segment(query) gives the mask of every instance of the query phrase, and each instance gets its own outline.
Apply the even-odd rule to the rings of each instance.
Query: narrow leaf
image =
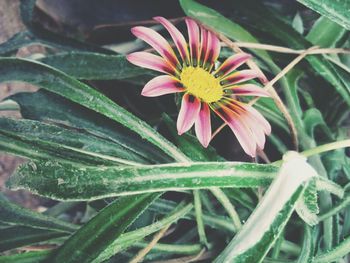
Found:
[[[21,166],[6,184],[12,189],[26,189],[30,191],[53,199],[64,200],[91,200],[123,195],[171,190],[196,189],[214,187],[236,187],[240,188],[265,186],[269,184],[274,177],[277,171],[277,167],[270,165],[262,165],[250,163],[228,162],[180,163],[161,165],[131,166],[111,167],[76,167],[72,165],[53,162],[31,162]]]
[[[349,14],[350,6],[350,2],[345,0],[345,1],[322,0],[299,0],[297,1],[301,3],[312,9],[317,12],[327,17],[331,20],[337,23],[347,29],[350,30],[350,12]]]
[[[133,65],[127,61],[125,55],[107,55],[89,52],[67,52],[48,56],[47,56],[39,60],[42,62],[56,68],[68,74],[73,77],[80,79],[92,79],[96,80],[101,79],[105,80],[112,79],[123,79],[140,76],[144,74],[148,74],[151,72]]]
[[[153,129],[149,125],[127,111],[99,92],[79,81],[70,77],[62,72],[38,62],[34,62],[29,60],[12,58],[0,58],[0,82],[17,81],[24,81],[58,94],[66,98],[84,106],[122,124],[135,132],[161,149],[170,156],[179,161],[188,161],[188,159],[173,145]]]
[[[59,232],[48,230],[33,228],[21,226],[8,227],[10,228],[1,229],[0,252],[36,243],[41,242],[60,237],[67,236],[67,233]]]
[[[78,227],[76,225],[65,222],[50,216],[44,215],[19,206],[9,201],[4,197],[0,194],[0,221],[12,225],[18,225],[32,227],[49,230],[55,230],[61,232],[73,233]]]
[[[14,119],[4,118],[0,118],[0,132],[1,136],[7,136],[8,140],[2,144],[8,144],[12,141],[16,141],[20,140],[32,145],[33,150],[36,148],[47,153],[48,157],[56,158],[56,156],[62,160],[68,159],[70,162],[83,163],[90,165],[103,164],[108,165],[120,163],[134,165],[138,163],[147,163],[141,158],[119,145],[107,140],[75,130],[68,129],[58,126],[44,123],[37,121]],[[24,156],[30,158],[32,156]]]
[[[67,99],[56,94],[42,89],[33,93],[18,93],[9,97],[12,100],[16,101],[20,106],[21,114],[24,118],[42,121],[68,127],[75,130],[84,131],[97,137],[103,138],[115,144],[119,145],[115,148],[122,149],[128,155],[134,155],[134,158],[140,159],[141,158],[148,162],[154,163],[159,162],[168,162],[173,159],[168,157],[159,149],[147,141],[142,139],[138,134],[130,133],[129,129],[97,113]]]
[[[144,195],[138,195],[122,197],[114,201],[101,211],[67,240],[60,248],[51,255],[49,261],[52,262],[63,262],[68,263],[73,262],[77,262],[81,263],[86,262],[90,262],[95,259],[124,232],[124,231],[160,194],[146,194]]]
[[[309,180],[317,176],[316,172],[310,165],[306,163],[306,158],[294,152],[285,156],[285,161],[280,170],[278,175],[273,182],[257,207],[239,232],[221,254],[215,260],[216,263],[223,262],[246,262],[262,262],[264,258],[284,228],[294,209],[296,202],[303,193],[308,184]]]

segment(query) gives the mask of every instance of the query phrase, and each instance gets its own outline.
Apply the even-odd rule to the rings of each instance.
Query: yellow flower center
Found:
[[[180,75],[180,79],[187,91],[189,93],[207,103],[210,103],[218,101],[222,98],[223,94],[223,89],[220,83],[220,81],[207,71],[202,68],[189,66],[190,67],[185,67],[182,71]]]

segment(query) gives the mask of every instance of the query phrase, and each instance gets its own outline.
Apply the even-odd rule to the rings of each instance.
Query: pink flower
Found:
[[[135,65],[164,73],[165,74],[154,78],[147,83],[141,92],[143,96],[153,97],[173,93],[183,93],[182,102],[177,122],[177,129],[180,136],[195,125],[195,131],[198,139],[204,147],[207,147],[212,137],[210,109],[220,117],[231,129],[237,138],[245,152],[254,158],[257,148],[264,149],[265,136],[271,133],[271,126],[259,112],[251,106],[238,100],[238,96],[252,96],[265,97],[269,96],[265,90],[253,84],[244,83],[259,76],[259,73],[253,70],[236,70],[239,66],[245,63],[251,56],[245,53],[235,54],[228,58],[216,68],[220,51],[220,42],[214,33],[198,26],[194,20],[186,17],[189,39],[188,43],[180,32],[173,24],[163,17],[155,17],[154,19],[163,25],[169,33],[177,49],[175,52],[170,44],[158,33],[152,29],[140,26],[132,28],[132,32],[135,36],[144,41],[154,48],[159,55],[146,52],[138,52],[132,53],[127,56],[128,61]]]

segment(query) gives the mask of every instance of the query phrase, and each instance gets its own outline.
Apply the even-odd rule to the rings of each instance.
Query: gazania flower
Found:
[[[211,124],[211,110],[221,118],[232,130],[246,153],[251,156],[255,156],[257,148],[263,149],[265,142],[265,136],[271,132],[271,127],[264,117],[255,109],[251,106],[238,100],[239,96],[252,96],[267,97],[268,93],[260,87],[245,82],[260,76],[258,72],[251,70],[244,70],[238,71],[237,68],[246,62],[252,56],[242,53],[233,55],[220,64],[218,60],[220,49],[219,39],[211,32],[198,26],[194,20],[186,18],[189,40],[188,44],[178,29],[169,21],[161,16],[153,18],[163,25],[169,33],[177,49],[175,51],[163,36],[150,28],[139,26],[132,28],[132,33],[138,38],[149,44],[159,55],[146,52],[135,52],[127,56],[128,61],[138,66],[161,72],[163,75],[154,78],[147,83],[142,91],[142,96],[154,97],[174,93],[183,93],[182,102],[177,121],[177,129],[180,136],[194,125],[197,137],[203,146],[207,147],[212,137]]]

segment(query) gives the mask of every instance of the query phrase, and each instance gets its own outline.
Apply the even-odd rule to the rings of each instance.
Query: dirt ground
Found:
[[[34,209],[37,209],[42,202],[41,198],[36,197],[25,191],[11,191],[5,188],[5,183],[8,177],[13,173],[17,166],[25,161],[24,159],[8,155],[0,152],[0,191],[6,195],[9,199],[26,207]],[[20,19],[19,14],[19,0],[0,0],[0,43],[4,42],[16,33],[24,30],[25,28]],[[17,92],[24,91],[34,91],[36,88],[32,86],[20,83],[11,83],[9,84],[0,84],[0,101],[1,101],[8,96]],[[0,116],[19,118],[21,113],[13,111],[0,112]],[[28,49],[24,49],[20,51],[19,55],[23,55],[31,51]]]

